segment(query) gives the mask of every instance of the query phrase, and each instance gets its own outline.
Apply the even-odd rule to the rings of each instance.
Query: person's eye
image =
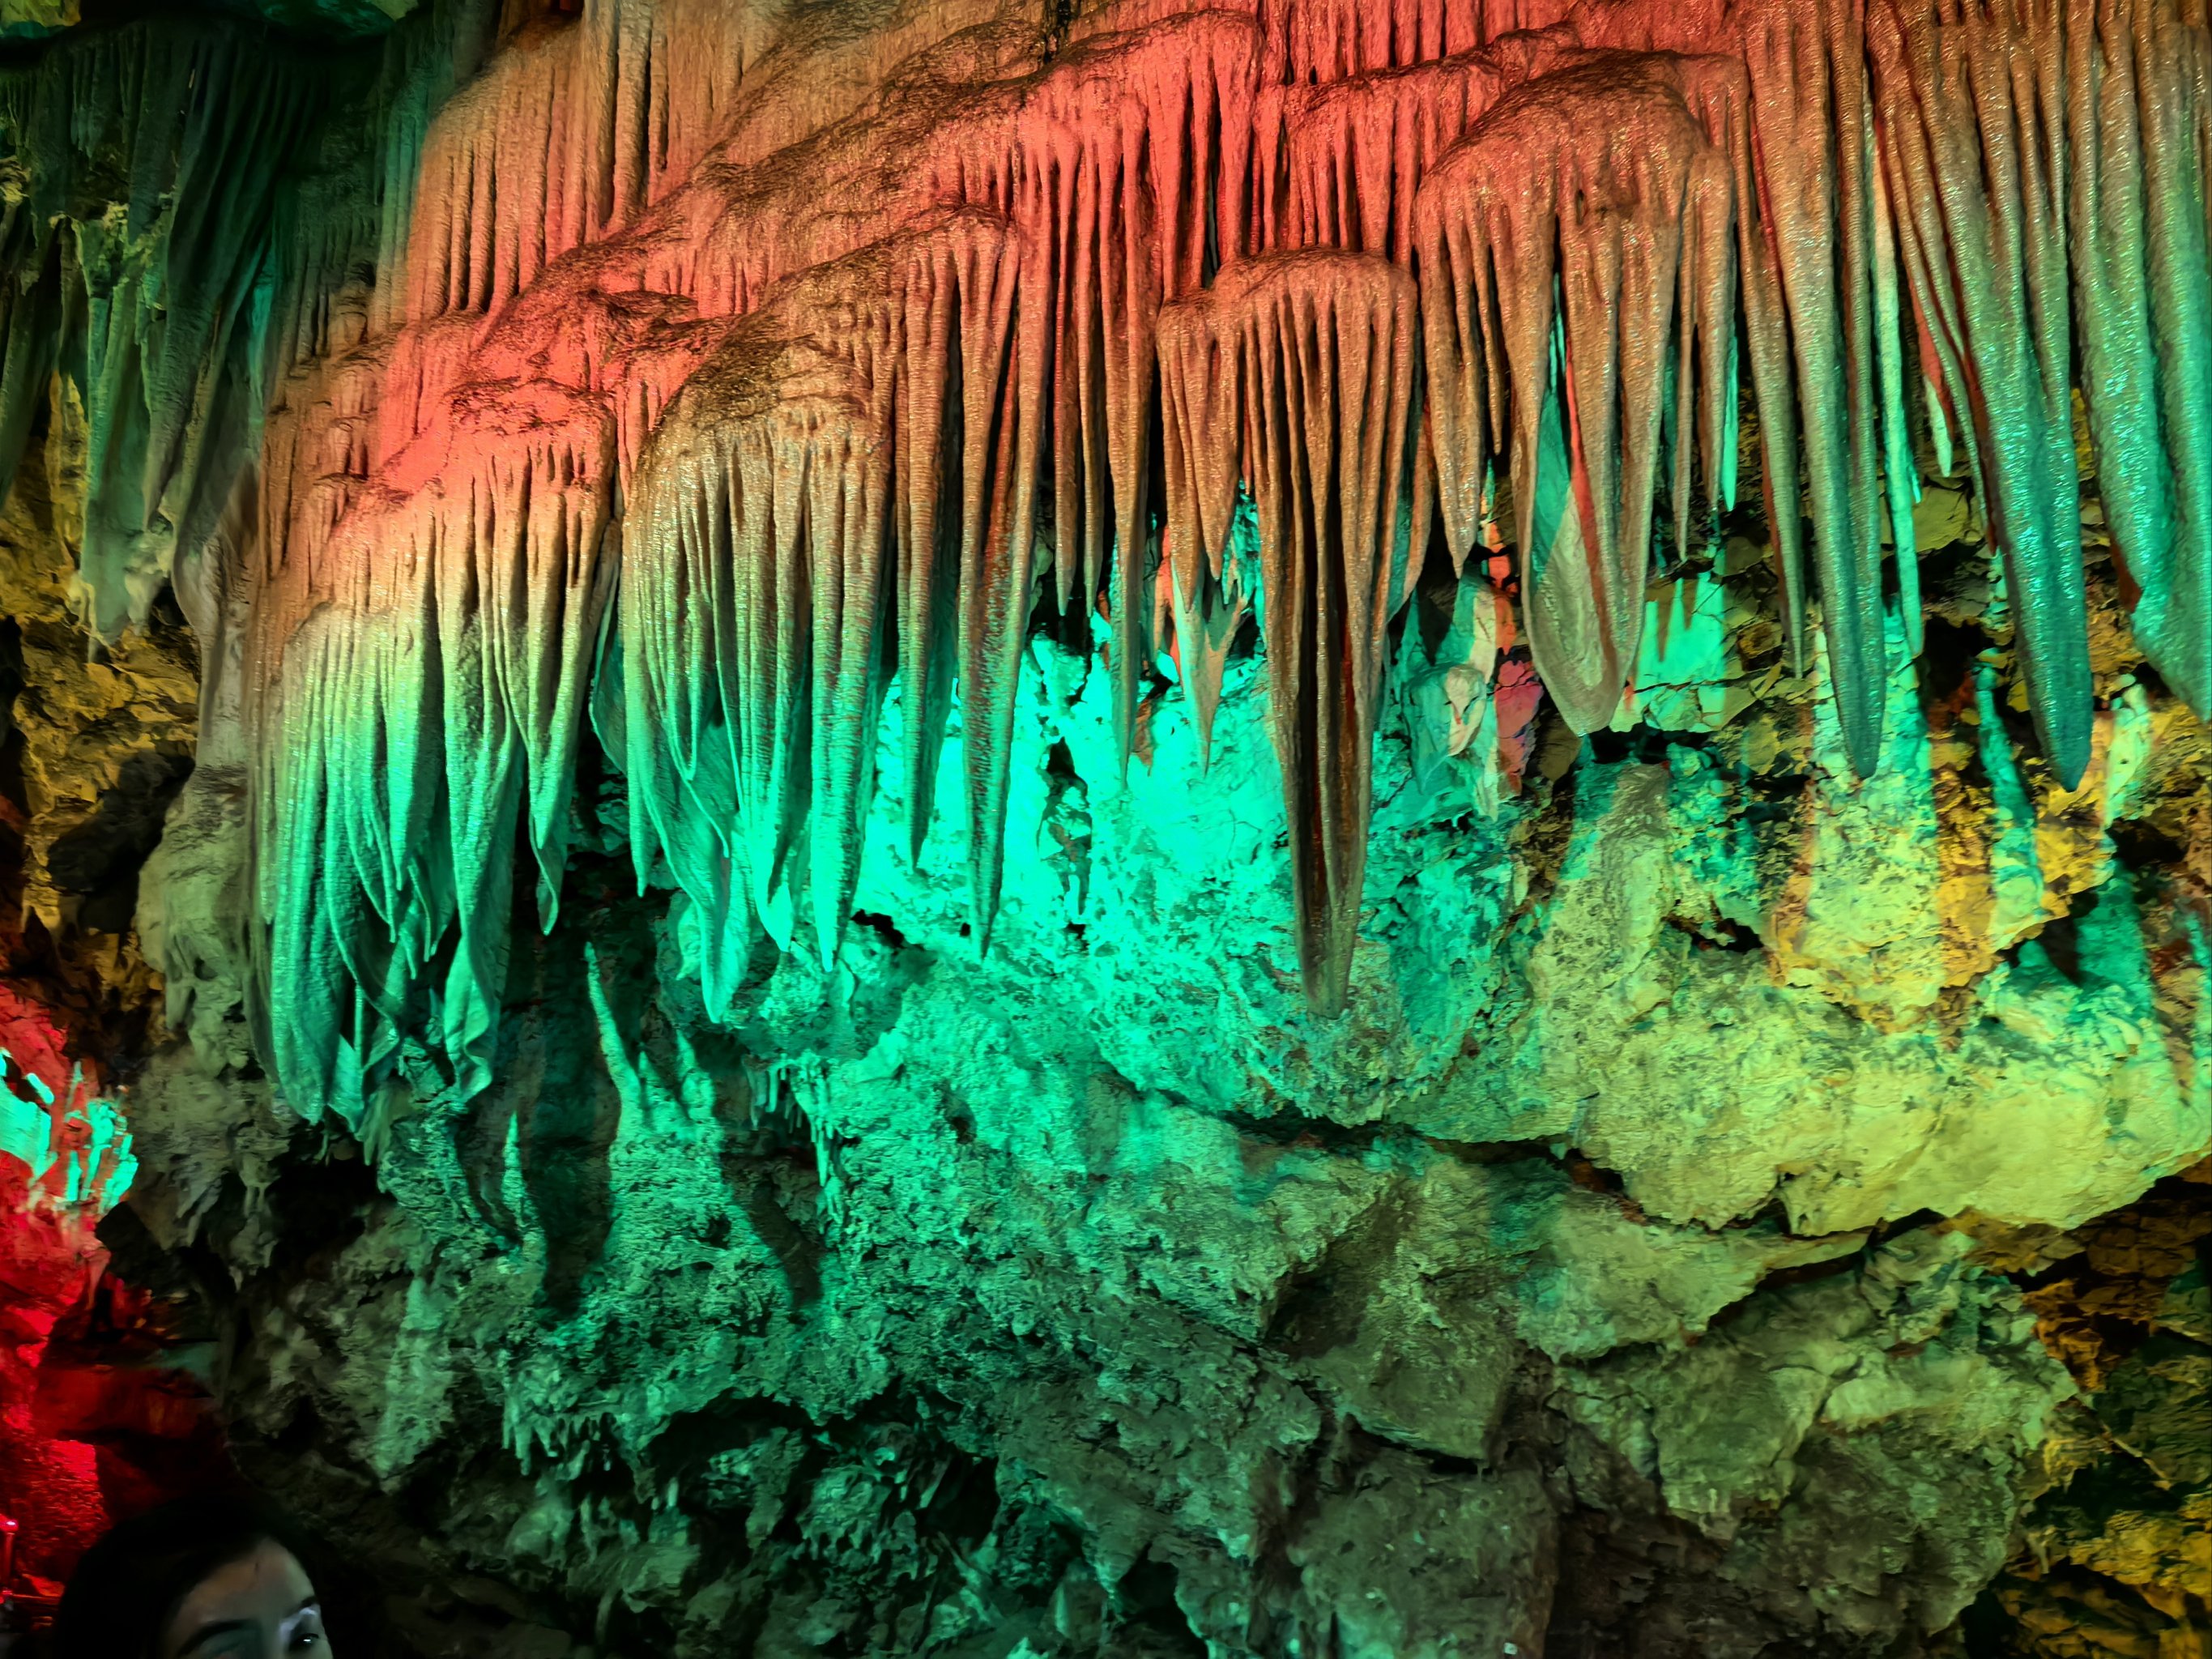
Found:
[[[320,1632],[313,1630],[303,1630],[295,1632],[289,1650],[294,1652],[311,1651],[321,1646],[322,1639]]]

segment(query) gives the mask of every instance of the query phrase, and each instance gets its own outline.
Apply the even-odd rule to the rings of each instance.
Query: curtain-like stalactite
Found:
[[[2044,755],[2069,784],[2091,763],[2094,706],[2075,505],[2077,394],[2149,663],[2201,711],[2212,688],[2212,288],[2205,212],[2212,39],[2193,0],[1739,0],[1739,4],[1119,3],[1056,16],[909,2],[860,25],[696,0],[586,0],[578,18],[528,21],[475,70],[496,9],[434,6],[324,76],[254,73],[230,35],[135,27],[64,41],[8,72],[0,474],[58,370],[81,389],[94,433],[82,582],[99,631],[127,626],[246,486],[258,489],[248,720],[268,1039],[289,1092],[349,1115],[403,1061],[484,1076],[520,839],[551,914],[586,707],[631,781],[632,855],[689,895],[718,996],[733,988],[755,932],[835,955],[858,868],[879,721],[896,702],[896,788],[918,855],[956,708],[974,921],[987,939],[1000,885],[1012,712],[1032,623],[1102,646],[1125,759],[1170,667],[1205,741],[1238,634],[1257,611],[1312,1001],[1340,1006],[1351,967],[1382,661],[1431,541],[1459,564],[1508,551],[1538,672],[1576,732],[1607,726],[1634,689],[1656,550],[1696,549],[1738,507],[1739,410],[1755,415],[1764,517],[1800,670],[1823,681],[1852,768],[1881,765],[1894,642],[1920,643],[1913,502],[1958,447],[1984,502]],[[1243,491],[1257,518],[1256,550],[1231,534]]]
[[[622,659],[626,693],[620,758],[632,778],[633,842],[641,869],[662,858],[706,920],[708,992],[718,1006],[733,990],[758,930],[790,947],[803,857],[817,950],[834,960],[857,880],[881,695],[895,666],[902,702],[898,779],[915,853],[927,830],[954,676],[962,687],[972,902],[985,929],[996,901],[1013,684],[1031,597],[1036,490],[1047,396],[1039,339],[1047,307],[1029,306],[1030,336],[1015,334],[1025,244],[1003,217],[966,209],[803,277],[743,322],[678,395],[636,473],[624,549]]]
[[[211,537],[260,414],[256,291],[272,280],[270,225],[284,161],[301,147],[328,77],[304,58],[289,73],[270,76],[238,37],[210,28],[138,27],[59,49],[8,80],[4,118],[27,187],[9,194],[4,230],[9,266],[4,407],[0,405],[0,477],[13,477],[33,410],[58,363],[81,388],[89,425],[87,516],[79,565],[89,622],[104,638],[143,618],[171,574],[176,550]]]
[[[1711,345],[1729,339],[1735,293],[1731,176],[1722,155],[1703,136],[1675,88],[1638,61],[1603,57],[1527,82],[1488,116],[1424,185],[1420,211],[1431,373],[1453,416],[1439,424],[1440,447],[1455,448],[1445,495],[1458,508],[1452,540],[1462,558],[1474,538],[1469,455],[1481,453],[1482,421],[1469,380],[1477,362],[1487,368],[1492,418],[1507,432],[1530,638],[1539,673],[1577,731],[1597,730],[1612,719],[1640,642],[1664,408],[1696,411],[1698,428],[1720,434],[1734,385]]]

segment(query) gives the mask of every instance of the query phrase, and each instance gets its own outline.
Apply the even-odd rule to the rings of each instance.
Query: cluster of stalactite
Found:
[[[588,715],[628,775],[640,874],[667,873],[708,918],[709,978],[726,994],[759,932],[834,953],[854,886],[886,696],[897,695],[900,786],[918,849],[956,696],[977,931],[995,906],[1017,677],[1037,605],[1099,629],[1125,754],[1164,658],[1209,728],[1227,647],[1257,597],[1310,997],[1341,1003],[1358,915],[1372,740],[1389,634],[1425,552],[1512,545],[1534,667],[1575,730],[1612,720],[1637,658],[1656,526],[1694,546],[1735,503],[1739,407],[1756,407],[1765,506],[1801,665],[1824,676],[1852,767],[1877,765],[1890,650],[1884,582],[1917,643],[1916,450],[1970,466],[2002,562],[2037,732],[2064,779],[2089,762],[2092,714],[2072,404],[2078,383],[2142,649],[2198,709],[2212,702],[2212,307],[2206,209],[2212,50],[2202,0],[1739,0],[1738,3],[1267,0],[1203,9],[1124,0],[1053,26],[974,0],[854,23],[705,0],[586,0],[580,17],[524,22],[465,80],[495,21],[451,3],[398,29],[348,94],[209,33],[179,69],[171,35],[139,27],[57,49],[6,83],[3,118],[23,185],[7,193],[3,439],[15,447],[55,367],[86,389],[94,431],[84,603],[100,631],[122,628],[252,483],[247,704],[265,1041],[300,1103],[351,1112],[410,1040],[444,1055],[465,1088],[488,1073],[519,836],[535,850],[545,915],[559,891],[576,747]],[[1260,526],[1257,561],[1224,556],[1241,491]]]

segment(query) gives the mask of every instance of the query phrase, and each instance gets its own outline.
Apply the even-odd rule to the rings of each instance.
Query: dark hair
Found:
[[[190,1592],[212,1572],[249,1555],[264,1542],[275,1542],[298,1556],[304,1554],[293,1526],[270,1505],[249,1494],[222,1493],[183,1498],[112,1528],[90,1548],[72,1574],[60,1605],[53,1635],[54,1659],[154,1659],[162,1632]]]

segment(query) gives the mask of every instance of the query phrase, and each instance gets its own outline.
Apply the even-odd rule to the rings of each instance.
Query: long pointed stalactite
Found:
[[[1270,724],[1292,833],[1291,862],[1304,980],[1316,1006],[1333,1012],[1343,1003],[1357,934],[1371,789],[1371,763],[1389,621],[1407,599],[1412,564],[1412,447],[1417,406],[1417,303],[1413,283],[1403,270],[1370,255],[1311,252],[1268,255],[1239,264],[1208,292],[1163,319],[1163,333],[1179,335],[1176,351],[1162,361],[1172,410],[1170,447],[1198,464],[1236,443],[1257,511]],[[1187,524],[1171,575],[1178,617],[1194,610],[1205,585],[1220,580],[1223,542]],[[1224,528],[1230,505],[1216,462],[1198,523]],[[1233,438],[1215,424],[1224,414],[1237,422]]]
[[[1965,12],[1955,24],[1882,6],[1870,11],[1869,31],[1889,130],[1899,134],[1897,200],[1913,206],[1907,229],[1930,289],[1933,309],[1955,329],[1948,357],[1960,376],[1952,406],[1972,409],[1980,475],[2018,614],[2032,704],[2043,744],[2063,777],[2078,779],[2089,758],[2091,704],[2069,380],[2071,331],[2066,269],[2065,132],[2058,119],[2060,37],[2054,9],[2037,29],[2002,9]]]
[[[526,21],[494,49],[485,9],[439,3],[317,79],[249,76],[223,35],[142,23],[65,41],[5,73],[8,194],[0,439],[11,458],[56,368],[80,389],[93,428],[82,606],[101,635],[128,626],[257,489],[247,708],[264,1024],[289,1092],[349,1116],[393,1070],[431,1058],[465,1083],[486,1077],[519,841],[552,915],[587,709],[634,785],[632,848],[641,879],[664,867],[705,920],[718,994],[731,992],[754,937],[839,949],[885,720],[912,857],[941,805],[964,822],[973,921],[986,939],[1000,886],[1013,709],[1033,625],[1101,650],[1125,759],[1171,670],[1204,742],[1240,632],[1258,620],[1311,1000],[1341,1006],[1355,935],[1381,670],[1431,543],[1458,565],[1508,550],[1536,670],[1572,730],[1606,728],[1636,690],[1653,562],[1717,539],[1753,464],[1801,672],[1819,677],[1856,772],[1881,769],[1894,641],[1921,637],[1911,518],[1923,471],[1962,454],[1984,504],[2040,747],[2063,781],[2091,764],[2094,717],[2076,502],[2077,394],[2149,663],[2201,711],[2212,685],[2212,268],[2206,255],[2207,27],[2186,0],[1763,0],[1686,7],[1279,1],[1200,10],[1127,0],[1041,26],[983,8],[910,7],[864,31],[697,0],[587,0],[578,19]],[[957,720],[962,801],[936,801],[940,753]],[[1257,550],[1230,534],[1243,491],[1257,515]]]

